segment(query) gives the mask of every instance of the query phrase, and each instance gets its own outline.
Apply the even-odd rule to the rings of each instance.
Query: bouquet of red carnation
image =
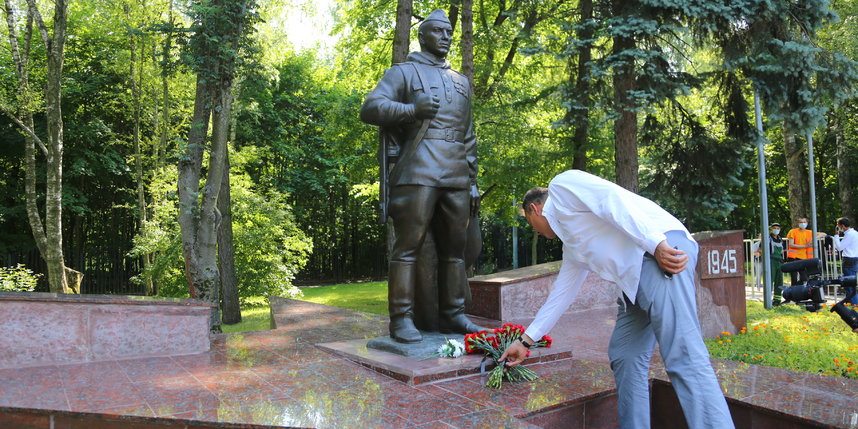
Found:
[[[481,352],[485,354],[485,359],[491,358],[496,366],[490,371],[486,387],[500,389],[503,381],[531,381],[538,378],[537,374],[532,370],[521,365],[507,367],[498,361],[506,348],[520,337],[525,331],[524,326],[507,323],[500,328],[496,328],[490,331],[481,331],[465,335],[465,351],[469,354],[476,354]],[[552,338],[546,335],[536,342],[535,347],[551,347]],[[528,349],[527,356],[531,353]]]

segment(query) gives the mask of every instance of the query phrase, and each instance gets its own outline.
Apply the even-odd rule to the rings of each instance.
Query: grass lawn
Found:
[[[239,324],[230,325],[222,324],[222,332],[227,333],[264,330],[271,329],[271,322],[270,309],[267,298],[263,297],[251,297],[241,307],[242,320]]]
[[[387,316],[388,312],[387,281],[376,282],[354,283],[325,286],[305,287],[301,288],[304,296],[296,299],[332,306],[339,307]]]
[[[363,283],[337,284],[339,285],[305,287],[301,289],[304,295],[296,299],[387,316],[387,282],[368,282]],[[222,332],[227,333],[263,330],[271,329],[271,320],[269,303],[265,297],[251,297],[242,307],[242,322],[232,325],[222,325]]]

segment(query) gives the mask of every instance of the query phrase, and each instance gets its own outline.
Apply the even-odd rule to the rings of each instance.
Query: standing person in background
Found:
[[[807,229],[808,221],[807,217],[801,217],[797,219],[797,227],[790,230],[786,237],[788,244],[788,248],[786,258],[787,262],[806,259],[814,257],[814,253],[812,235],[812,231]],[[804,272],[797,273],[790,273],[791,279],[791,285],[804,284],[808,279]]]
[[[773,294],[772,305],[775,306],[780,305],[782,300],[781,289],[783,285],[783,273],[781,269],[784,259],[783,240],[779,235],[781,228],[780,223],[773,223],[770,227],[770,233],[768,240],[770,251],[770,258],[772,285]],[[755,258],[760,258],[761,253],[760,246],[764,240],[761,239],[754,247],[754,254]]]
[[[842,217],[836,220],[836,233],[833,237],[834,248],[842,252],[842,270],[844,276],[856,275],[858,271],[858,232],[852,227],[849,218]],[[853,305],[858,304],[858,296],[855,295],[855,287],[845,287],[846,296],[853,295],[850,301]],[[842,240],[839,233],[843,234]]]

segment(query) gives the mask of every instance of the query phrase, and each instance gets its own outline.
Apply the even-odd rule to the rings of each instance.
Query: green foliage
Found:
[[[253,25],[259,21],[256,1],[250,0],[235,1],[229,0],[194,0],[189,5],[189,14],[193,20],[190,30],[192,34],[186,46],[183,59],[197,74],[203,81],[232,82],[236,68],[239,68],[248,57],[246,54],[253,51],[255,44],[250,37],[255,29]]]
[[[359,121],[356,114],[362,101],[362,95],[333,80],[324,69],[317,68],[310,54],[286,57],[274,69],[274,76],[251,73],[242,83],[237,103],[238,124],[236,144],[256,154],[248,161],[247,170],[255,183],[288,195],[288,202],[301,211],[296,221],[312,240],[316,250],[311,257],[306,272],[315,277],[329,277],[334,279],[382,276],[380,259],[384,256],[383,229],[376,221],[374,193],[368,191],[376,181],[375,147],[376,137],[372,129]]]
[[[247,158],[254,155],[248,151],[232,154],[233,169],[231,177],[231,190],[236,274],[240,299],[244,301],[249,297],[263,295],[294,296],[300,292],[292,284],[295,275],[305,264],[313,246],[296,224],[285,196],[277,191],[262,192],[255,190],[249,178],[242,170]],[[176,169],[168,168],[157,172],[149,190],[153,196],[153,216],[144,229],[144,234],[135,237],[135,247],[132,256],[148,253],[155,254],[154,264],[137,281],[142,281],[147,275],[156,284],[161,296],[187,296],[187,282],[184,275],[181,248],[181,239],[177,220],[178,203],[175,191]]]
[[[13,267],[0,267],[0,291],[10,291],[29,292],[34,291],[38,280],[42,275],[36,274],[31,270],[20,264]]]
[[[620,66],[634,64],[639,77],[633,97],[638,111],[642,192],[682,218],[691,229],[744,229],[755,235],[759,217],[756,154],[747,149],[757,141],[749,102],[754,88],[763,95],[770,219],[788,223],[787,179],[780,126],[785,119],[805,128],[825,126],[815,135],[819,220],[841,216],[838,185],[858,175],[840,176],[836,165],[858,163],[858,109],[854,95],[854,61],[858,56],[858,3],[854,0],[797,2],[758,0],[724,2],[645,0],[613,4],[595,1],[593,21],[580,22],[577,1],[474,1],[475,122],[480,160],[480,190],[496,186],[483,202],[484,252],[477,272],[511,267],[511,225],[519,225],[520,261],[530,263],[531,230],[515,214],[513,199],[572,166],[572,122],[565,121],[568,112],[584,110],[589,121],[588,171],[609,179],[614,178],[613,79]],[[233,194],[241,194],[245,240],[267,238],[261,224],[295,216],[275,236],[297,226],[314,245],[301,273],[298,265],[273,270],[279,278],[339,280],[382,277],[386,269],[385,229],[377,223],[376,129],[360,122],[357,113],[363,98],[389,66],[396,1],[337,0],[335,31],[342,37],[337,49],[324,59],[312,52],[293,53],[280,25],[285,14],[297,13],[293,3],[199,0],[174,11],[173,22],[165,22],[169,2],[160,0],[126,3],[82,0],[70,8],[63,97],[65,154],[64,217],[70,265],[85,272],[85,280],[121,285],[143,265],[127,255],[137,223],[133,144],[135,101],[129,78],[132,42],[136,48],[141,118],[141,147],[151,228],[136,238],[135,258],[147,249],[156,253],[155,264],[138,278],[155,278],[163,293],[186,294],[175,208],[175,174],[162,167],[175,162],[175,150],[186,140],[195,87],[194,70],[211,80],[236,72],[235,145],[244,155]],[[34,249],[23,203],[22,137],[5,115],[0,115],[0,251],[18,260]],[[36,113],[37,131],[44,135],[41,98],[18,99],[10,49],[0,49],[0,103],[13,107],[22,105]],[[574,93],[578,52],[592,46],[592,59],[586,70],[590,94]],[[34,42],[31,66],[31,92],[45,85],[44,46]],[[263,258],[245,261],[243,276],[273,284],[263,273],[280,261]],[[451,3],[416,1],[413,9],[419,17],[438,7],[450,10]],[[536,248],[540,261],[557,256],[556,244],[541,240]],[[163,124],[161,73],[167,75],[169,123]],[[449,60],[460,70],[461,19]],[[634,37],[635,49],[614,51],[615,36]],[[283,246],[304,246],[284,240],[259,250],[270,255]],[[214,69],[217,60],[237,59],[236,69]],[[580,41],[575,32],[583,26],[594,31],[590,39]],[[168,35],[174,50],[163,52]],[[160,135],[166,124],[167,140],[162,146]],[[257,9],[272,22],[260,23]],[[411,47],[418,50],[414,24]],[[0,26],[5,47],[7,26]],[[838,141],[847,153],[837,154]],[[45,172],[36,174],[41,187]]]
[[[643,164],[652,168],[645,167],[642,172],[646,184],[640,193],[658,202],[670,212],[675,214],[693,231],[722,229],[724,220],[736,206],[736,192],[743,184],[742,177],[748,166],[746,160],[751,150],[748,140],[731,139],[724,141],[713,136],[711,123],[708,127],[691,113],[673,102],[670,107],[659,113],[665,122],[661,122],[656,115],[648,115],[645,119],[640,138],[646,153]],[[690,172],[688,166],[694,165],[694,169]]]
[[[783,305],[766,311],[760,301],[747,301],[747,328],[736,335],[723,334],[715,338],[706,340],[711,357],[715,358],[770,366],[793,370],[858,379],[858,347],[853,339],[855,335],[839,317],[825,308],[817,312],[809,313],[795,305]]]
[[[774,121],[784,120],[802,134],[813,130],[823,123],[825,114],[831,106],[855,95],[852,85],[858,75],[858,62],[839,53],[827,51],[819,47],[814,40],[817,31],[838,18],[827,0],[814,0],[800,3],[787,2],[747,1],[742,7],[744,25],[736,25],[733,30],[716,36],[717,41],[725,48],[725,63],[728,68],[743,70],[755,84],[755,88],[765,103],[766,114]]]

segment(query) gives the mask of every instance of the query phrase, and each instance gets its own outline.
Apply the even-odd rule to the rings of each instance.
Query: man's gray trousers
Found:
[[[616,325],[609,346],[609,355],[617,386],[620,427],[624,429],[650,428],[650,402],[648,380],[650,360],[655,344],[658,343],[666,371],[677,394],[689,427],[693,429],[707,428],[730,429],[734,427],[727,404],[711,365],[708,352],[703,341],[696,311],[695,278],[698,246],[681,231],[671,231],[666,234],[669,244],[684,251],[690,257],[685,270],[669,277],[658,266],[653,256],[645,255],[635,305],[626,298],[620,304]]]

